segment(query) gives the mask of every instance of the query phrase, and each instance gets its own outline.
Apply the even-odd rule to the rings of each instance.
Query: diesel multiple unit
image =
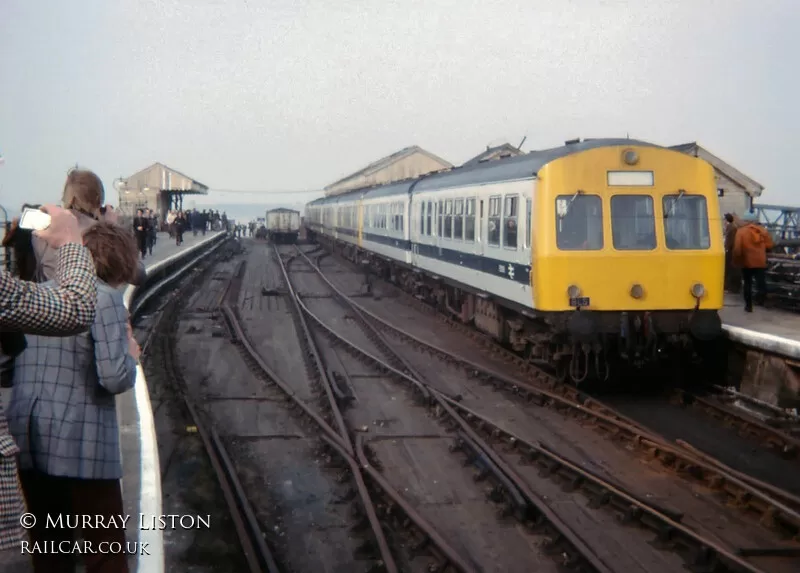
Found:
[[[560,375],[577,383],[590,379],[605,380],[617,365],[645,366],[686,355],[696,356],[695,349],[722,335],[718,311],[723,305],[724,256],[713,167],[703,160],[648,143],[626,139],[599,139],[570,143],[559,147],[319,199],[305,206],[308,237],[328,243],[354,261],[370,263],[381,275],[529,357],[532,362],[555,365]]]

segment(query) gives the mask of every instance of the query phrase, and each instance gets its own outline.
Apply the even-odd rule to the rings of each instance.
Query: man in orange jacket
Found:
[[[755,280],[758,293],[757,304],[763,304],[766,297],[766,284],[767,250],[771,249],[774,244],[772,238],[764,228],[757,224],[757,217],[751,213],[746,213],[743,219],[743,224],[737,229],[734,242],[733,257],[733,264],[742,270],[744,285],[745,312],[752,312],[753,298],[752,292],[753,280]]]

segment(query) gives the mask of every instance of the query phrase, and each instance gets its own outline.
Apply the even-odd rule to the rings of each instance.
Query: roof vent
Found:
[[[580,138],[575,138],[577,139],[573,139],[565,141],[565,145],[569,145],[578,143],[582,142]]]

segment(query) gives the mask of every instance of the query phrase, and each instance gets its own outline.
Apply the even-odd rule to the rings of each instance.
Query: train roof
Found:
[[[557,159],[592,149],[603,147],[622,146],[631,146],[664,147],[647,142],[624,138],[604,138],[600,139],[589,139],[545,150],[533,151],[523,155],[454,168],[383,185],[357,189],[330,197],[324,197],[311,202],[308,206],[330,204],[354,199],[358,197],[373,198],[402,194],[407,194],[411,191],[428,191],[463,186],[524,179],[534,177],[543,166]]]

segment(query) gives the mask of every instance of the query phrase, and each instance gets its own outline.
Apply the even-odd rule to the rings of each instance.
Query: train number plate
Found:
[[[570,298],[569,303],[571,307],[586,307],[590,306],[590,297],[578,297],[576,298]]]

